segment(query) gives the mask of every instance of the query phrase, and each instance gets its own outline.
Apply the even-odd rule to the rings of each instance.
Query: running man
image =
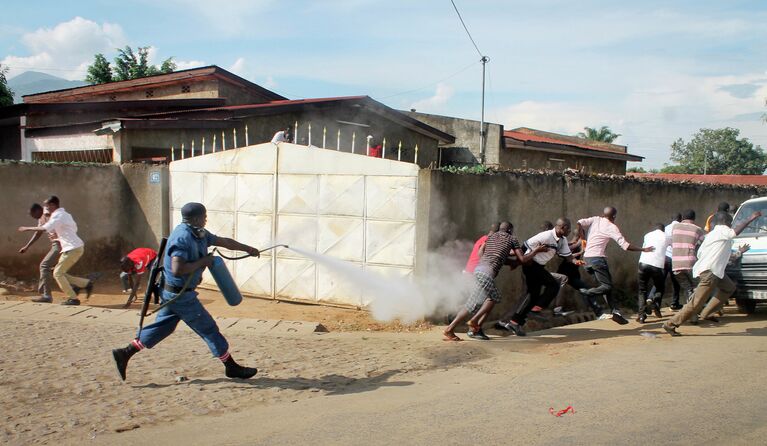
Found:
[[[32,302],[45,303],[52,303],[52,295],[53,269],[58,260],[61,253],[61,246],[55,233],[47,233],[51,246],[48,252],[40,263],[39,268],[40,274],[38,288],[39,296],[32,299]],[[29,215],[37,221],[39,227],[43,226],[50,218],[50,213],[46,211],[40,204],[34,202],[29,211]],[[42,231],[34,231],[33,235],[26,245],[19,249],[19,254],[23,254],[42,236]]]
[[[538,308],[538,313],[555,299],[563,285],[561,278],[566,282],[566,276],[560,275],[560,278],[555,278],[544,266],[558,254],[565,261],[570,261],[572,255],[569,247],[567,238],[571,230],[571,221],[566,218],[559,218],[553,228],[539,233],[527,240],[524,244],[527,254],[539,249],[539,252],[533,256],[532,261],[522,266],[524,275],[528,290],[528,296],[521,301],[517,309],[511,317],[508,323],[499,322],[506,329],[519,336],[526,336],[523,327],[528,315],[534,308]]]
[[[692,274],[692,270],[697,258],[697,251],[705,236],[705,231],[695,224],[696,213],[691,208],[683,212],[683,220],[675,226],[672,232],[672,268],[674,276],[679,284],[682,295],[686,300],[686,302],[690,302],[695,286],[695,281]],[[691,319],[692,324],[697,322],[697,315]]]
[[[725,274],[726,267],[732,255],[733,239],[739,234],[752,222],[762,216],[761,212],[755,212],[745,221],[735,228],[731,228],[732,216],[725,212],[719,211],[712,219],[712,230],[705,238],[698,251],[698,259],[693,268],[692,275],[699,278],[699,282],[690,301],[668,321],[662,325],[664,330],[672,336],[680,336],[676,329],[686,321],[697,315],[702,310],[700,318],[714,322],[719,322],[713,313],[723,306],[736,289],[736,283]],[[738,248],[740,254],[746,252],[751,247],[746,244]],[[718,289],[717,295],[713,293]],[[711,301],[706,304],[710,297]]]
[[[643,247],[654,247],[656,251],[650,252],[642,252],[639,259],[638,272],[638,311],[636,321],[640,323],[644,323],[648,314],[652,310],[657,318],[661,318],[660,305],[658,302],[663,295],[665,288],[664,266],[665,264],[665,254],[667,242],[665,231],[665,226],[661,223],[656,223],[654,230],[646,234],[644,237]],[[651,280],[654,285],[652,295],[648,295],[647,286]]]
[[[166,253],[163,260],[165,279],[160,301],[165,302],[174,298],[179,293],[183,293],[179,298],[159,311],[154,322],[140,331],[139,337],[123,348],[111,350],[118,371],[122,380],[126,380],[126,368],[131,357],[144,348],[151,348],[173,333],[179,322],[183,321],[205,341],[211,351],[225,366],[225,375],[230,378],[252,378],[258,369],[240,366],[230,354],[228,342],[220,332],[215,321],[199,301],[195,289],[200,282],[203,270],[213,264],[213,256],[208,255],[208,246],[219,246],[227,249],[243,251],[253,256],[260,256],[259,250],[231,239],[216,236],[204,229],[207,221],[206,209],[201,203],[188,203],[181,208],[182,222],[172,232],[166,243]]]
[[[76,297],[81,289],[86,289],[86,300],[93,292],[93,281],[88,279],[70,275],[68,272],[84,254],[84,243],[77,235],[78,227],[72,216],[60,205],[59,197],[51,196],[44,203],[45,208],[50,212],[51,217],[45,224],[35,227],[19,227],[18,231],[32,231],[41,232],[45,231],[51,234],[55,234],[61,245],[62,252],[53,272],[53,276],[61,289],[66,294],[67,298],[61,305],[80,305],[80,300]]]
[[[621,314],[611,292],[613,287],[612,280],[605,252],[608,243],[612,238],[624,251],[651,252],[656,249],[652,247],[643,248],[632,244],[624,238],[620,230],[614,222],[617,216],[617,210],[613,207],[609,206],[604,208],[602,216],[596,216],[579,220],[577,226],[579,238],[587,240],[584,256],[587,271],[598,281],[599,286],[588,289],[584,288],[580,290],[586,300],[603,294],[611,310],[611,315],[599,314],[600,309],[592,307],[599,319],[610,319],[622,325],[629,323]]]

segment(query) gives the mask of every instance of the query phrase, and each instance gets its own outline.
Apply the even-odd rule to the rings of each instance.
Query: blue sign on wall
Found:
[[[150,173],[149,182],[151,184],[159,184],[161,181],[160,172],[152,172]]]

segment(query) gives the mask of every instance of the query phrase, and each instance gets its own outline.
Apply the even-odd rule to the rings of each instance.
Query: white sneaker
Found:
[[[612,314],[608,313],[604,313],[600,316],[599,316],[598,320],[608,320],[612,319]]]

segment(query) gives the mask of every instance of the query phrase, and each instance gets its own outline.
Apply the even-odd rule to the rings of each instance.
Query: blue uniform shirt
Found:
[[[205,235],[200,238],[196,237],[193,229],[187,223],[181,223],[173,230],[168,239],[166,245],[166,254],[164,259],[165,279],[166,284],[177,287],[182,287],[188,278],[188,275],[176,276],[172,274],[171,263],[173,257],[178,257],[187,262],[194,262],[207,255],[208,247],[216,241],[218,237],[205,230]],[[189,285],[190,290],[194,288],[200,283],[202,273],[202,269],[192,273],[194,276]]]

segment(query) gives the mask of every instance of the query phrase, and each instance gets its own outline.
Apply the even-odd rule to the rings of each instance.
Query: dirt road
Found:
[[[764,414],[767,409],[767,392],[761,378],[767,363],[767,314],[747,317],[729,313],[719,326],[683,327],[684,338],[661,336],[658,323],[620,327],[609,321],[597,321],[539,332],[525,338],[496,338],[488,342],[443,343],[437,331],[422,333],[337,333],[285,336],[229,334],[234,354],[245,363],[257,364],[262,370],[256,379],[245,381],[224,380],[221,365],[211,358],[203,343],[189,331],[179,332],[152,351],[141,352],[130,364],[128,382],[120,383],[109,359],[109,349],[123,344],[134,334],[128,327],[57,321],[0,320],[3,353],[0,357],[0,401],[3,411],[0,441],[6,444],[291,444],[489,444],[508,441],[520,444],[764,444],[767,433]],[[562,409],[570,405],[576,410],[559,418],[550,415],[549,408]],[[659,334],[657,338],[640,337],[640,330]],[[189,379],[176,384],[177,376]]]

